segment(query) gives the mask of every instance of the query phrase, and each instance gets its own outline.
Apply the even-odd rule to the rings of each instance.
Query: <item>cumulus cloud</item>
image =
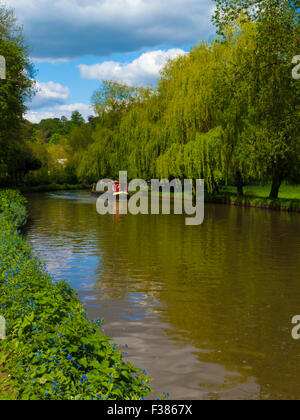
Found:
[[[18,19],[23,23],[28,41],[33,48],[33,57],[46,59],[75,58],[91,55],[100,56],[107,56],[114,53],[131,52],[146,49],[152,49],[169,45],[180,47],[191,43],[195,43],[201,38],[206,38],[215,32],[210,22],[214,5],[213,0],[79,0],[22,0],[6,0],[7,4],[15,8]]]
[[[70,90],[69,88],[58,83],[54,83],[53,81],[50,81],[46,83],[36,82],[37,92],[30,104],[31,109],[37,109],[56,105],[65,104],[69,100],[70,94]]]
[[[171,49],[167,51],[160,50],[148,52],[143,54],[138,58],[131,62],[126,64],[112,61],[106,61],[100,64],[88,65],[79,65],[80,74],[83,79],[110,80],[114,80],[124,82],[129,85],[143,85],[154,84],[159,76],[160,72],[165,65],[168,59],[172,59],[187,53],[181,49]]]
[[[24,117],[33,123],[39,123],[42,119],[55,118],[60,118],[65,115],[69,120],[73,111],[78,110],[82,114],[85,119],[94,114],[91,106],[83,103],[77,103],[73,104],[69,104],[52,107],[45,111],[40,111],[32,110],[28,111]]]

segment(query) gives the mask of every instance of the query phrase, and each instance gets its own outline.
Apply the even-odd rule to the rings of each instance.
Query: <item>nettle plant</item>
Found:
[[[20,228],[26,223],[27,219],[27,213],[26,206],[27,202],[26,198],[21,195],[18,191],[14,190],[4,190],[0,192],[0,217],[1,225],[5,221],[11,224],[16,228]]]
[[[17,192],[7,191],[0,194],[0,314],[5,317],[7,339],[0,342],[0,364],[5,372],[10,374],[18,399],[46,399],[95,400],[100,399],[123,400],[146,398],[151,390],[149,385],[150,381],[145,372],[135,368],[131,363],[124,361],[125,350],[98,331],[103,320],[89,321],[86,313],[74,290],[66,282],[55,282],[47,272],[44,264],[20,234],[17,227],[24,223],[25,205],[26,200]]]

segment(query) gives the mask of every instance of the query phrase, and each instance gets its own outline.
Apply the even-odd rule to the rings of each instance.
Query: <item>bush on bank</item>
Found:
[[[17,192],[8,190],[0,193],[0,315],[5,317],[7,325],[7,339],[0,342],[0,365],[5,372],[9,374],[13,382],[13,390],[18,399],[110,399],[114,400],[127,399],[142,399],[150,393],[149,379],[145,374],[131,364],[123,360],[124,353],[98,330],[102,322],[98,320],[94,322],[88,320],[85,311],[74,290],[65,282],[55,282],[46,271],[44,264],[17,229],[26,222],[26,200]]]
[[[88,184],[55,184],[51,183],[53,184],[49,184],[34,186],[26,186],[22,187],[22,192],[26,193],[27,192],[49,192],[53,191],[74,190],[90,190],[92,189],[92,185]]]

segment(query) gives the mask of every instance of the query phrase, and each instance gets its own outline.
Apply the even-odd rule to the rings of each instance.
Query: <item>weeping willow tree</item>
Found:
[[[188,143],[184,149],[184,158],[185,172],[188,177],[194,179],[204,178],[209,192],[217,193],[219,184],[224,180],[226,173],[226,162],[224,150],[224,143],[223,141],[224,137],[222,127],[217,127],[204,134],[197,134],[195,140]]]
[[[227,180],[229,171],[225,164],[229,165],[233,164],[234,147],[238,141],[229,140],[232,130],[228,119],[224,120],[230,104],[221,100],[224,94],[231,96],[237,86],[228,82],[224,87],[224,72],[228,80],[233,71],[229,67],[233,58],[232,48],[238,43],[233,36],[222,42],[218,40],[208,43],[202,43],[193,49],[190,53],[168,62],[162,73],[155,92],[126,87],[115,82],[106,82],[103,88],[93,96],[94,107],[99,119],[95,133],[93,134],[94,142],[85,153],[79,166],[79,176],[117,176],[119,170],[127,170],[130,178],[185,178],[205,178],[209,189],[216,191],[219,184]]]
[[[157,174],[159,178],[170,179],[177,178],[181,179],[184,178],[184,147],[178,144],[174,143],[170,147],[166,152],[157,158]]]
[[[204,43],[199,46],[194,48],[189,54],[178,59],[170,62],[164,70],[158,86],[158,91],[163,109],[161,115],[161,123],[165,141],[164,146],[168,147],[171,143],[177,143],[183,145],[194,139],[197,132],[206,133],[214,126],[214,101],[213,80],[215,69],[218,64],[212,52],[213,45]]]
[[[223,158],[225,162],[225,182],[236,186],[238,195],[243,195],[243,186],[254,174],[253,170],[251,174],[248,158],[244,153],[245,145],[245,140],[244,132],[249,123],[249,102],[248,97],[249,91],[248,68],[248,62],[255,54],[255,44],[254,40],[256,31],[255,25],[251,22],[240,19],[227,27],[223,37],[219,40],[217,50],[222,67],[214,76],[215,105],[217,114],[216,119],[216,124],[222,127]]]
[[[196,47],[187,55],[169,63],[165,69],[159,84],[158,89],[163,107],[161,115],[161,127],[165,141],[162,146],[168,148],[158,160],[159,175],[163,174],[173,176],[172,166],[180,157],[179,149],[183,151],[184,161],[184,169],[178,170],[180,166],[177,162],[176,174],[193,178],[204,178],[209,191],[217,191],[219,184],[229,182],[237,187],[239,195],[243,193],[242,185],[249,175],[247,161],[244,157],[244,140],[243,133],[248,123],[248,105],[246,92],[247,86],[247,60],[254,52],[254,45],[253,38],[255,31],[255,27],[252,23],[239,21],[228,27],[226,33],[221,39],[217,39],[210,43],[202,43]],[[180,145],[183,149],[173,148],[173,143]]]
[[[108,178],[117,178],[120,170],[127,170],[130,178],[143,177],[148,173],[147,161],[148,156],[144,149],[149,140],[147,125],[147,117],[150,103],[154,94],[150,88],[130,87],[120,83],[112,81],[104,81],[102,86],[94,93],[92,100],[98,123],[92,136],[93,142],[83,155],[77,171],[80,178],[87,176],[91,179]]]
[[[95,181],[101,178],[111,177],[114,175],[113,158],[115,153],[112,147],[112,143],[114,139],[114,134],[112,130],[101,127],[98,126],[92,137],[96,140],[90,144],[87,150],[83,155],[79,165],[77,168],[77,174],[80,179],[88,181]]]
[[[82,155],[78,170],[80,177],[88,176],[95,180],[100,177],[117,177],[119,170],[127,170],[130,178],[204,178],[209,191],[217,192],[219,186],[225,183],[236,185],[238,194],[243,194],[243,185],[251,180],[267,181],[273,179],[279,169],[297,168],[299,156],[299,99],[292,96],[292,88],[296,86],[291,76],[288,52],[292,42],[297,45],[294,35],[297,27],[296,20],[284,17],[280,29],[289,47],[283,49],[283,41],[278,42],[281,48],[270,54],[278,37],[266,30],[267,35],[262,37],[264,21],[256,21],[241,10],[235,17],[222,27],[222,35],[210,42],[200,44],[192,49],[190,53],[168,62],[161,75],[156,90],[133,88],[114,82],[106,82],[93,98],[98,124],[92,136],[93,141]],[[292,38],[283,31],[292,29]],[[280,16],[284,12],[275,8]]]

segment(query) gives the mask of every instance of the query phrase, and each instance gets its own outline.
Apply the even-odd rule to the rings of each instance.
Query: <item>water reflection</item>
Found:
[[[66,278],[79,292],[92,317],[102,316],[106,319],[105,332],[122,343],[130,344],[129,359],[148,369],[151,376],[155,378],[154,387],[160,391],[170,392],[172,398],[298,398],[300,381],[298,366],[300,344],[291,339],[290,324],[293,315],[300,313],[299,253],[300,249],[300,219],[298,215],[222,206],[206,205],[205,225],[192,227],[185,226],[185,217],[176,215],[162,216],[98,215],[95,208],[95,199],[85,192],[33,195],[29,198],[32,221],[26,233],[35,247],[47,261],[49,271],[58,278]]]

